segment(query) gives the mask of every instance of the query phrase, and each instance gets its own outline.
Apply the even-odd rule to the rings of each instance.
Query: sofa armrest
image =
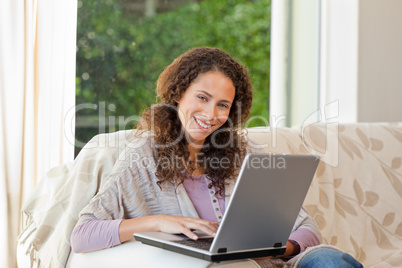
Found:
[[[71,252],[66,268],[79,268],[96,267],[101,268],[118,267],[122,268],[127,267],[145,267],[149,268],[160,267],[168,268],[207,267],[216,267],[222,268],[226,267],[241,268],[255,268],[259,267],[256,262],[249,259],[222,262],[218,263],[212,263],[208,261],[192,257],[155,247],[143,244],[140,242],[133,240],[112,248],[86,253],[81,253],[77,254]]]

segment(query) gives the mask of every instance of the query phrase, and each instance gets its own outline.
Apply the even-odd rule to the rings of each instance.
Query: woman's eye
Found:
[[[230,107],[226,104],[221,103],[220,105],[219,103],[219,106],[224,108],[228,108]]]
[[[207,101],[207,98],[201,95],[199,95],[198,98],[202,100]]]

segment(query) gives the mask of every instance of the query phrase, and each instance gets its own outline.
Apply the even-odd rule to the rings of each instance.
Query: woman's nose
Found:
[[[204,113],[206,117],[209,121],[213,121],[215,120],[217,116],[217,112],[216,107],[215,105],[208,105],[204,111]]]

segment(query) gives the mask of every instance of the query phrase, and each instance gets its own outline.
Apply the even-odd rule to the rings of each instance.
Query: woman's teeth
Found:
[[[194,117],[197,123],[202,127],[206,129],[210,128],[212,126],[208,124],[209,125],[205,124],[195,117]]]

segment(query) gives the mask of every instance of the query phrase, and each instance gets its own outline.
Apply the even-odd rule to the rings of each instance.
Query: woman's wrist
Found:
[[[287,246],[287,249],[284,255],[285,256],[292,256],[296,255],[300,253],[300,247],[298,243],[294,241],[287,241],[286,248]]]
[[[124,242],[132,239],[134,233],[143,232],[160,231],[160,227],[159,224],[160,220],[159,217],[164,215],[154,215],[152,216],[148,216],[137,218],[123,220],[120,224],[119,229],[119,236],[120,240],[122,243]]]

